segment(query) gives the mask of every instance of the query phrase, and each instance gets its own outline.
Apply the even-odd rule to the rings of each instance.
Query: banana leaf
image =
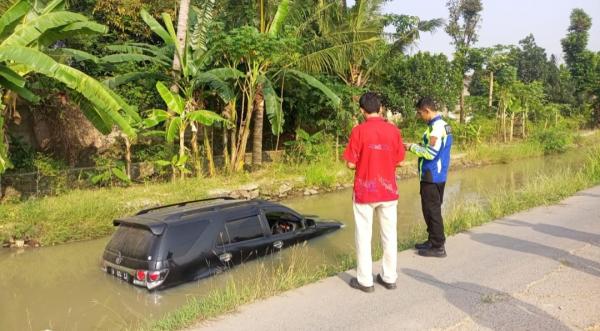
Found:
[[[166,138],[167,142],[172,143],[179,134],[179,130],[181,125],[182,125],[182,119],[179,117],[174,117],[169,123],[166,133]]]
[[[13,84],[21,88],[25,86],[25,79],[20,75],[12,70],[6,66],[0,64],[0,75]]]
[[[7,10],[0,18],[0,41],[3,36],[11,32],[12,29],[8,29],[13,27],[20,19],[28,13],[32,6],[26,1],[22,0],[16,3]]]
[[[216,113],[208,110],[195,110],[187,114],[187,118],[194,121],[198,122],[206,126],[210,126],[217,122],[223,122],[228,121]]]
[[[270,122],[273,135],[278,136],[283,132],[284,118],[283,111],[281,105],[281,100],[278,96],[272,85],[271,81],[265,77],[263,83],[263,93],[265,101],[265,111]]]
[[[179,95],[172,92],[161,82],[157,82],[156,87],[159,93],[169,109],[181,115],[183,113],[185,105],[183,99]]]
[[[308,74],[295,70],[287,70],[287,73],[290,73],[298,79],[312,87],[313,87],[319,90],[326,96],[331,100],[335,107],[339,107],[341,103],[341,99],[330,89],[325,85],[314,77]]]
[[[26,100],[30,102],[35,103],[39,102],[40,98],[27,88],[19,86],[1,76],[0,77],[0,86],[4,87],[15,92],[20,96]]]
[[[145,10],[143,8],[140,13],[143,20],[149,27],[152,31],[158,35],[167,45],[174,45],[174,41],[169,34],[157,20]]]
[[[15,31],[2,42],[0,46],[26,46],[37,40],[44,33],[49,30],[68,25],[72,23],[89,21],[86,17],[80,14],[63,11],[61,12],[54,12],[40,16],[30,21],[28,21],[16,27]]]
[[[101,83],[78,70],[62,64],[58,63],[48,56],[35,49],[21,46],[0,46],[0,61],[11,61],[26,66],[28,69],[47,76],[63,83],[70,88],[81,94],[93,104],[98,110],[103,112],[129,136],[135,137],[135,132],[124,117],[118,113],[122,108],[118,101],[109,93],[107,88]]]

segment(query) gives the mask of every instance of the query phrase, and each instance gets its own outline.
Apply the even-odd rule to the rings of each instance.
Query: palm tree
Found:
[[[3,102],[17,95],[22,98],[31,102],[36,102],[40,99],[30,90],[26,88],[26,77],[32,73],[42,74],[63,83],[73,91],[89,102],[91,106],[84,113],[92,123],[102,131],[116,124],[129,136],[135,137],[135,133],[126,119],[123,112],[130,116],[136,116],[124,101],[98,81],[76,69],[58,62],[47,54],[54,53],[48,47],[58,41],[83,33],[105,33],[108,28],[89,20],[83,15],[65,11],[61,0],[52,1],[44,6],[24,0],[15,2],[0,18],[0,91],[3,95]],[[7,154],[8,149],[4,137],[4,126],[0,126],[0,175],[10,165]],[[2,111],[2,118],[9,107],[5,104]]]
[[[401,52],[420,37],[420,32],[432,32],[443,25],[442,19],[423,21],[417,17],[405,15],[382,15],[381,7],[385,0],[357,0],[354,6],[348,10],[339,7],[335,2],[318,6],[312,16],[321,17],[325,15],[325,19],[308,18],[308,22],[318,22],[318,30],[315,37],[302,47],[307,51],[294,65],[308,72],[328,72],[336,75],[350,87],[364,87],[368,82],[374,69],[393,52]],[[393,25],[397,30],[393,33],[385,33],[383,29],[387,25]],[[308,24],[301,24],[298,33],[303,33]]]

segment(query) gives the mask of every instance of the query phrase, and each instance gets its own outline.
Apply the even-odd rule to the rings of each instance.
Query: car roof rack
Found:
[[[191,203],[219,200],[235,200],[237,199],[227,196],[218,196],[220,197],[215,197],[196,200],[187,201],[183,202],[166,205],[150,208],[149,208],[142,210],[135,214],[136,216],[145,214],[155,210],[157,210],[165,208],[177,206],[179,207],[184,206]]]

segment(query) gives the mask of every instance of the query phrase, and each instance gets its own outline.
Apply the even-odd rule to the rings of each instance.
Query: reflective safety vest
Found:
[[[437,183],[447,182],[447,173],[450,163],[450,153],[453,140],[451,127],[442,118],[440,114],[428,122],[428,127],[423,136],[423,140],[422,144],[412,144],[409,150],[414,153],[419,157],[418,162],[420,180],[424,182]]]

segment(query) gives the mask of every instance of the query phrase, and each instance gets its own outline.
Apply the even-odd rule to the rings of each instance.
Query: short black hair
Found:
[[[432,111],[437,111],[437,107],[436,103],[434,99],[428,96],[427,97],[423,97],[419,100],[417,101],[416,105],[415,105],[417,109],[422,109],[427,108]]]
[[[366,92],[360,97],[359,102],[359,106],[366,112],[370,114],[376,113],[380,111],[381,106],[381,102],[380,98],[376,93],[372,92]]]

